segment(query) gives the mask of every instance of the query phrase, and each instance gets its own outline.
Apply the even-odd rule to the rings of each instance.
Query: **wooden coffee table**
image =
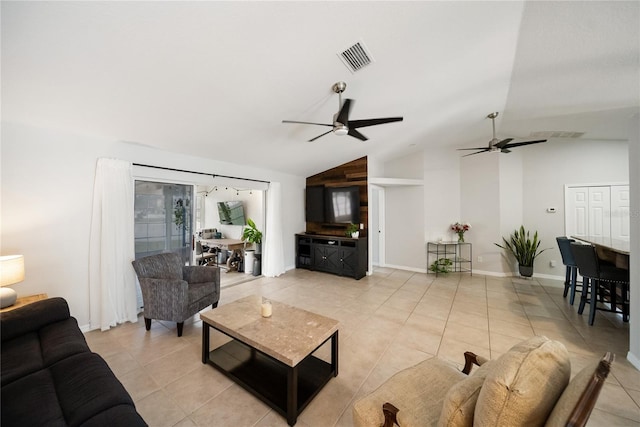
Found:
[[[249,296],[200,314],[203,324],[202,351],[202,363],[210,364],[267,404],[287,419],[288,425],[295,425],[297,417],[331,378],[338,375],[338,321],[304,310],[271,300],[274,314],[267,319],[261,316],[261,296]],[[233,339],[209,352],[211,327]],[[312,354],[330,339],[331,352],[330,363],[319,358]]]

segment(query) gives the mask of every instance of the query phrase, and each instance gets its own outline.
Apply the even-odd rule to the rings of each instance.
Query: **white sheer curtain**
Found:
[[[136,297],[136,277],[131,263],[135,256],[134,241],[134,203],[132,166],[130,162],[114,159],[98,158],[94,185],[93,206],[90,239],[89,270],[90,300],[90,325],[92,329],[106,330],[126,321],[137,322]]]
[[[262,274],[267,277],[275,277],[284,273],[285,269],[283,243],[282,211],[281,206],[282,201],[281,194],[281,184],[278,182],[271,182],[267,191],[265,240],[263,251],[262,270]]]

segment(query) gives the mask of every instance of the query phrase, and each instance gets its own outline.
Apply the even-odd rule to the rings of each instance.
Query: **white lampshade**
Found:
[[[17,294],[13,289],[5,288],[4,287],[18,283],[24,280],[24,257],[21,255],[11,255],[9,256],[0,256],[0,288],[0,308],[4,308],[13,305],[17,298]]]

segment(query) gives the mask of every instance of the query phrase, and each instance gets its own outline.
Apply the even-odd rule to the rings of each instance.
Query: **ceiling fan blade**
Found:
[[[456,149],[459,150],[483,150],[487,151],[490,149],[486,147],[475,147],[473,148],[466,148]]]
[[[403,117],[390,117],[386,118],[367,119],[359,120],[355,120],[349,121],[348,126],[350,128],[358,128],[371,126],[389,123],[403,121]]]
[[[324,136],[334,131],[332,129],[328,131],[309,140],[308,142],[312,142],[323,136]]]
[[[535,140],[533,141],[529,141],[514,143],[508,144],[503,148],[511,148],[528,145],[545,142],[548,140]]]
[[[465,157],[477,154],[481,154],[480,153],[491,151],[490,150],[485,148],[486,149],[484,149],[480,151],[476,151],[478,152],[468,154],[461,157]]]
[[[348,120],[351,107],[352,100],[350,99],[345,99],[345,100],[336,119],[336,121],[342,124],[347,125],[350,121]]]
[[[499,151],[502,153],[509,153],[512,151],[507,148],[503,148]]]
[[[328,126],[333,127],[333,124],[328,124],[311,122],[295,121],[287,120],[283,120],[282,123],[286,123],[303,124],[319,125],[324,126]]]
[[[509,142],[513,140],[513,138],[508,138],[504,139],[493,145],[496,147],[501,149],[505,147]]]
[[[348,134],[349,135],[363,141],[367,141],[369,139],[361,133],[356,130],[356,129],[349,127]]]

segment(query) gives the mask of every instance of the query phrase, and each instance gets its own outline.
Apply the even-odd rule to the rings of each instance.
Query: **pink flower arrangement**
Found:
[[[464,233],[470,229],[471,229],[471,225],[468,223],[463,223],[457,222],[451,225],[451,230],[455,232],[458,236],[458,242],[464,242]]]
[[[451,228],[454,232],[458,233],[462,232],[463,233],[471,229],[471,225],[468,223],[461,223],[457,222],[453,224],[452,224]]]

